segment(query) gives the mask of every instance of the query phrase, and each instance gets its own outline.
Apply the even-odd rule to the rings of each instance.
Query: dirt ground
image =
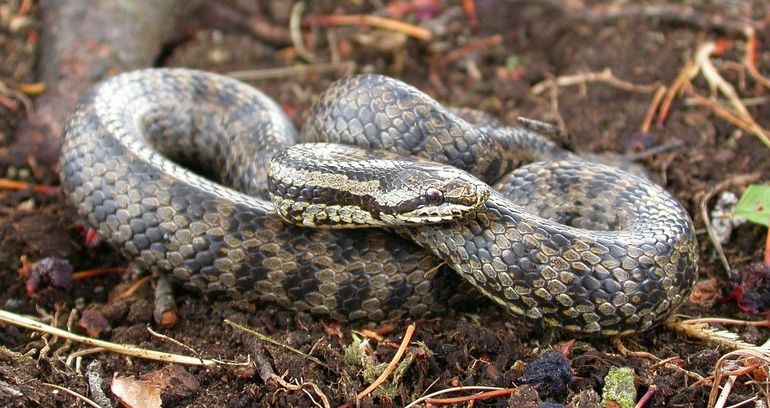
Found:
[[[761,126],[770,127],[769,89],[753,76],[743,61],[751,37],[756,43],[754,63],[764,78],[770,78],[770,5],[765,2],[687,2],[687,6],[665,8],[662,2],[500,1],[470,1],[315,2],[303,11],[303,17],[339,14],[378,14],[431,30],[432,39],[422,40],[393,29],[356,25],[302,27],[304,52],[290,38],[291,1],[281,0],[258,6],[243,0],[206,3],[182,23],[181,36],[167,43],[155,60],[158,66],[186,66],[219,72],[248,71],[248,75],[268,77],[249,81],[276,99],[299,127],[315,96],[337,78],[350,72],[377,72],[400,78],[448,105],[480,108],[513,125],[519,115],[556,124],[569,133],[562,143],[580,152],[636,153],[668,147],[639,160],[689,210],[699,233],[701,286],[679,312],[685,316],[762,320],[762,316],[744,312],[728,297],[734,285],[708,237],[699,206],[715,187],[741,194],[747,177],[755,182],[770,181],[770,150],[749,130],[739,128],[706,104],[712,95],[708,78],[697,73],[675,98],[662,121],[658,113],[648,126],[645,120],[659,86],[669,89],[705,43],[716,44],[708,59],[746,102],[748,114]],[[416,323],[407,369],[390,376],[388,396],[377,392],[357,402],[355,396],[372,382],[348,353],[363,328],[381,334],[385,341],[369,340],[364,361],[390,362],[411,320],[341,325],[273,307],[204,297],[177,290],[179,322],[172,328],[160,328],[153,322],[153,285],[145,284],[130,296],[118,297],[142,277],[114,273],[75,281],[69,290],[49,286],[32,291],[19,272],[48,256],[64,259],[77,271],[128,265],[117,252],[84,236],[83,226],[59,194],[26,188],[0,190],[0,309],[35,316],[52,325],[76,331],[83,312],[95,308],[106,320],[101,339],[189,355],[193,352],[147,331],[149,325],[207,358],[255,364],[185,367],[168,374],[170,385],[162,394],[166,406],[323,406],[322,393],[332,406],[404,406],[431,392],[460,385],[509,388],[519,384],[527,364],[571,339],[555,331],[529,328],[489,302]],[[538,406],[542,401],[592,407],[590,391],[600,393],[610,367],[632,367],[638,398],[655,388],[646,406],[706,407],[717,362],[731,347],[680,334],[665,326],[622,340],[630,351],[652,354],[625,356],[610,341],[578,339],[568,354],[573,376],[566,393],[549,393],[547,386],[525,387],[501,397],[475,402],[475,406]],[[92,359],[101,362],[106,393],[113,375],[136,378],[168,371],[167,364],[104,352],[66,359],[87,347],[0,322],[0,406],[85,406],[72,396],[43,384],[49,383],[90,396],[85,371]],[[58,182],[55,164],[38,154],[48,149],[15,141],[18,129],[36,108],[23,102],[43,90],[35,88],[41,68],[39,3],[4,0],[0,8],[0,177],[54,187]],[[723,249],[733,270],[741,272],[762,262],[766,229],[749,223],[737,227]],[[743,407],[758,406],[768,398],[767,360],[735,360],[733,370],[755,365],[735,382],[724,407],[752,399]],[[225,319],[242,324],[319,359],[322,365],[227,325]],[[761,345],[770,334],[767,328],[748,326],[717,326],[738,333],[744,341]],[[609,69],[616,80],[603,81],[584,75],[573,84],[556,80]],[[299,65],[315,67],[307,72],[288,68]],[[741,31],[754,26],[754,36]],[[286,383],[269,378],[272,372]]]

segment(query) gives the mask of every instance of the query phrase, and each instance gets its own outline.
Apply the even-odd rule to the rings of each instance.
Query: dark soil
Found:
[[[770,20],[770,6],[762,1],[709,6],[713,2],[693,2],[697,16],[644,15],[644,11],[613,17],[586,11],[612,10],[600,2],[476,1],[477,28],[456,1],[437,2],[435,9],[420,1],[390,4],[423,6],[400,19],[429,26],[438,34],[428,42],[362,26],[303,29],[305,43],[319,61],[330,61],[331,55],[357,63],[357,72],[378,72],[403,79],[448,105],[482,108],[512,125],[521,116],[564,125],[570,136],[564,143],[581,152],[630,153],[678,141],[683,145],[641,160],[688,209],[700,233],[700,280],[715,278],[719,293],[728,294],[730,282],[705,232],[699,208],[703,196],[717,184],[745,173],[760,173],[759,180],[770,180],[768,149],[757,138],[680,97],[675,100],[666,122],[645,133],[639,131],[654,93],[631,92],[600,82],[558,88],[558,94],[533,95],[532,86],[551,77],[610,69],[616,77],[640,85],[659,83],[669,86],[703,40],[717,40],[728,48],[715,61],[722,74],[743,97],[767,97],[767,92],[738,66],[747,44],[733,26]],[[188,393],[174,393],[176,386],[162,393],[168,406],[311,406],[321,391],[334,405],[356,406],[356,394],[369,385],[360,365],[345,359],[346,350],[363,327],[380,332],[387,341],[369,343],[368,361],[389,362],[410,320],[339,325],[270,306],[204,298],[181,290],[177,292],[179,322],[173,329],[156,329],[207,357],[228,361],[256,361],[257,365],[184,368],[194,383]],[[186,354],[191,352],[150,334],[146,326],[153,326],[153,292],[148,284],[126,299],[117,298],[135,278],[113,274],[76,281],[70,290],[45,288],[31,294],[19,273],[25,264],[53,256],[68,260],[76,271],[127,265],[125,259],[106,245],[88,243],[74,213],[59,195],[2,189],[0,199],[0,309],[42,317],[50,324],[77,331],[76,323],[84,310],[98,309],[109,323],[100,336],[109,341]],[[554,331],[528,328],[491,303],[483,302],[472,309],[418,321],[410,350],[413,361],[387,395],[370,396],[360,401],[360,406],[403,406],[425,394],[457,385],[518,386],[526,364],[569,339]],[[165,45],[158,65],[194,67],[219,72],[285,67],[302,63],[288,36],[291,2],[283,0],[260,6],[238,0],[208,3],[184,24],[183,36]],[[708,378],[726,348],[682,336],[663,327],[623,340],[627,348],[671,360],[663,365],[642,357],[623,357],[608,340],[578,340],[569,353],[574,378],[566,394],[549,397],[565,405],[592,390],[600,392],[610,366],[633,367],[639,398],[652,384],[658,387],[648,406],[706,406],[712,383],[696,383],[688,371]],[[112,375],[141,377],[162,368],[165,364],[108,353],[89,354],[66,365],[67,356],[86,347],[0,323],[0,406],[76,406],[75,398],[41,384],[52,383],[89,396],[84,371],[90,360],[99,359],[103,367],[106,391]],[[6,0],[0,3],[0,80],[12,90],[37,81],[33,68],[47,62],[36,58],[40,30],[37,4],[20,14],[19,10],[30,2]],[[0,103],[0,176],[42,184],[57,184],[55,165],[39,165],[35,149],[17,150],[12,139],[27,113],[20,102],[15,107]],[[252,84],[274,97],[299,127],[314,97],[344,72],[304,74],[256,81]],[[724,248],[730,264],[737,270],[762,260],[766,229],[747,224],[738,228]],[[681,314],[755,320],[728,301],[686,303]],[[370,5],[383,2],[314,2],[304,16],[385,12]],[[225,319],[240,323],[322,360],[326,368],[282,348],[267,344],[224,323]],[[759,27],[756,65],[765,76],[770,76],[770,29]],[[482,406],[537,406],[537,393],[523,391],[512,396],[477,402]],[[454,61],[450,56],[464,45],[499,34],[500,44],[483,47]],[[728,399],[727,406],[752,398],[757,390],[740,377]],[[770,128],[770,104],[765,100],[748,108],[760,124]],[[763,343],[770,333],[767,329],[730,327],[749,341]],[[291,383],[317,384],[292,391],[269,379],[270,370]],[[692,85],[701,95],[709,95],[708,85],[698,76]],[[740,185],[730,189],[740,195]]]

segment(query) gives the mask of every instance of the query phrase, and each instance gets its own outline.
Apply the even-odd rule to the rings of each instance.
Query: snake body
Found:
[[[338,81],[316,101],[303,128],[302,141],[353,144],[370,149],[385,149],[453,166],[494,186],[474,208],[448,222],[407,227],[346,230],[305,228],[286,224],[266,197],[269,160],[297,142],[297,133],[274,102],[254,88],[224,76],[185,69],[153,69],[121,74],[102,83],[82,101],[66,127],[60,166],[63,189],[82,217],[124,255],[146,269],[170,275],[185,286],[198,291],[254,301],[272,302],[284,307],[343,320],[364,318],[378,321],[404,312],[418,316],[442,311],[455,286],[441,266],[443,261],[486,295],[516,314],[576,333],[611,336],[633,333],[648,329],[668,317],[685,299],[697,275],[697,249],[691,219],[673,197],[651,182],[602,165],[585,162],[535,133],[503,126],[487,116],[449,111],[415,88],[384,76],[366,75]],[[350,193],[350,182],[324,185],[341,193]],[[321,153],[331,157],[335,144],[316,145]],[[370,191],[375,207],[385,199]],[[291,206],[300,199],[286,198]]]

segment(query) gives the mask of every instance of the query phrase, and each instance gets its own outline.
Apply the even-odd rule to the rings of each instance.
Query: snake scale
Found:
[[[607,336],[623,335],[646,330],[667,318],[684,301],[697,275],[697,253],[692,221],[674,198],[657,185],[614,168],[583,161],[533,131],[502,126],[488,115],[448,110],[418,90],[394,79],[375,75],[354,76],[335,83],[315,101],[300,136],[274,101],[250,86],[224,76],[187,69],[149,69],[122,74],[105,81],[84,98],[66,126],[60,165],[63,189],[82,217],[126,257],[152,272],[167,274],[188,288],[208,294],[273,303],[283,307],[342,320],[363,319],[380,320],[407,312],[414,317],[443,311],[457,284],[444,263],[490,298],[515,314],[577,334]],[[267,199],[267,169],[276,154],[299,142],[329,142],[312,148],[321,157],[331,157],[337,143],[387,150],[453,166],[492,185],[476,209],[445,223],[346,230],[306,228],[285,223]],[[341,183],[330,187],[345,193],[361,175],[346,174],[341,167]],[[288,183],[282,191],[295,194],[304,181],[280,178],[273,184]],[[383,200],[372,192],[375,206]]]

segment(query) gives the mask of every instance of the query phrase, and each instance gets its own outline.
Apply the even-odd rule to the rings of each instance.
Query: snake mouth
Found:
[[[460,219],[465,217],[477,209],[476,205],[471,206],[456,204],[444,204],[436,206],[431,206],[419,208],[411,211],[398,214],[394,217],[401,223],[406,224],[430,224],[443,223]]]

